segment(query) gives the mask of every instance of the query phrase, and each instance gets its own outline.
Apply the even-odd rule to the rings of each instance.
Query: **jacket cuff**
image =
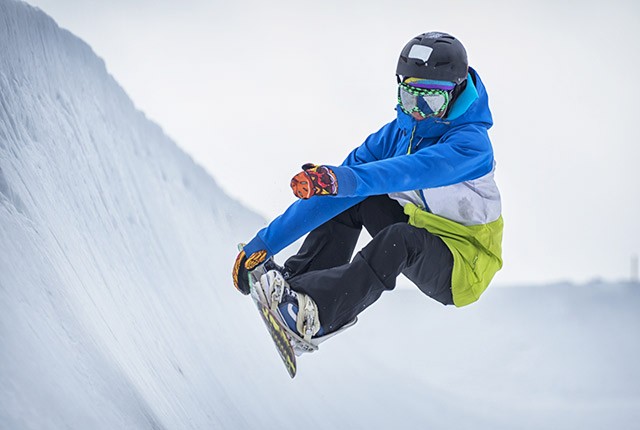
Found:
[[[337,181],[338,185],[338,192],[337,196],[344,197],[351,196],[355,196],[356,189],[357,185],[357,178],[354,172],[348,167],[343,166],[341,167],[337,167],[329,166],[336,176]]]
[[[245,254],[248,256],[258,251],[265,250],[268,252],[266,258],[269,258],[272,254],[264,242],[258,234],[247,244],[244,247]]]

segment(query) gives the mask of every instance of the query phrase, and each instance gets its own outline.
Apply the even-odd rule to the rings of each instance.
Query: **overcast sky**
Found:
[[[496,279],[499,284],[565,280],[583,281],[598,277],[621,279],[629,278],[631,256],[640,253],[640,143],[637,132],[640,86],[635,75],[639,64],[640,6],[634,1],[451,1],[443,2],[393,1],[298,1],[112,0],[29,0],[90,45],[138,106],[200,164],[204,166],[227,192],[271,220],[293,202],[288,183],[304,162],[339,164],[350,150],[395,117],[396,87],[394,73],[398,54],[406,42],[419,33],[432,30],[451,32],[466,45],[471,65],[478,70],[488,89],[495,124],[490,132],[498,165],[496,177],[502,193],[505,223],[505,266]]]

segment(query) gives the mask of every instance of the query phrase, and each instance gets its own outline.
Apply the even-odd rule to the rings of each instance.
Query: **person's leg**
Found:
[[[451,293],[451,274],[453,266],[453,258],[448,248],[440,238],[423,229],[402,222],[388,226],[374,236],[371,242],[356,255],[351,263],[328,269],[304,273],[290,279],[289,284],[294,291],[309,295],[318,306],[320,321],[325,332],[329,333],[338,329],[343,325],[351,321],[361,312],[377,300],[383,291],[394,289],[398,275],[403,271],[415,282],[422,291],[444,304],[452,304]]]
[[[400,204],[386,195],[370,196],[360,203],[347,210],[310,232],[297,254],[288,259],[284,265],[284,273],[286,278],[291,278],[308,272],[340,266],[350,261],[363,225],[372,237],[379,233],[382,229],[390,225],[401,222],[407,222],[408,218]]]

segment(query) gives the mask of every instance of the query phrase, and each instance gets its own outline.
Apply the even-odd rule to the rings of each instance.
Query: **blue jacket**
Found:
[[[340,167],[331,166],[336,175],[338,184],[338,195],[317,197],[306,200],[298,200],[257,234],[244,248],[247,256],[259,250],[266,250],[269,256],[274,255],[299,238],[350,207],[364,200],[367,196],[407,192],[418,190],[422,198],[421,209],[431,211],[423,189],[435,189],[478,179],[492,172],[494,163],[493,152],[487,131],[493,124],[487,94],[478,74],[471,67],[467,87],[456,100],[446,118],[433,118],[417,121],[397,108],[397,118],[367,138],[363,144],[352,151]]]

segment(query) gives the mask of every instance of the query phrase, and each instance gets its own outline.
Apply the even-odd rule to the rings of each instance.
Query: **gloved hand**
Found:
[[[258,251],[252,254],[247,258],[244,250],[241,250],[235,261],[232,274],[234,285],[242,294],[247,295],[250,293],[249,272],[255,269],[259,265],[265,261],[267,255],[267,251],[263,250]]]
[[[308,163],[302,166],[303,171],[295,175],[292,179],[290,185],[295,196],[302,199],[307,199],[315,195],[336,195],[338,191],[338,186],[337,179],[333,171],[326,166],[321,165],[317,166],[311,163]]]

